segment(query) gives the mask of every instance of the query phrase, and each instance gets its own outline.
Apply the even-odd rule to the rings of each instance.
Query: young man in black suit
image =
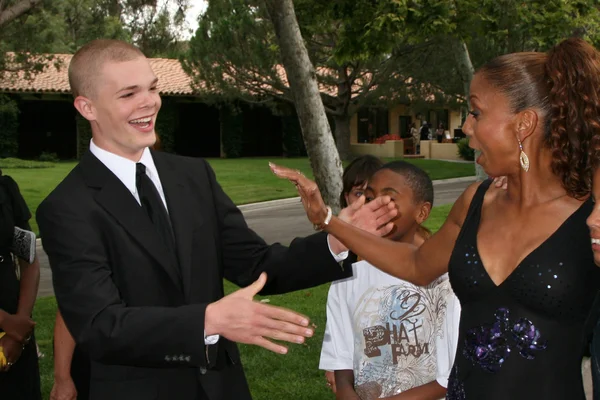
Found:
[[[98,40],[87,44],[74,55],[69,67],[69,78],[78,112],[90,122],[92,130],[90,150],[73,170],[41,204],[37,213],[44,248],[49,257],[59,309],[74,339],[91,358],[90,399],[95,400],[167,399],[190,400],[240,400],[251,399],[235,342],[254,344],[284,354],[287,348],[268,339],[299,343],[313,334],[308,318],[291,311],[252,301],[254,294],[284,293],[347,277],[350,271],[339,266],[341,244],[321,233],[293,241],[289,248],[276,244],[269,246],[247,226],[241,213],[220,187],[210,166],[203,159],[182,157],[149,150],[156,138],[154,126],[161,103],[157,88],[158,81],[144,55],[135,47],[120,41]],[[376,205],[368,203],[365,220],[370,220],[374,231],[393,216],[394,211],[387,207],[375,215]],[[245,288],[227,296],[223,292],[223,277]]]

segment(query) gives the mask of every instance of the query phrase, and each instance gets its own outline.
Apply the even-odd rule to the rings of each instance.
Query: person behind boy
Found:
[[[340,197],[340,203],[342,209],[352,204],[362,196],[364,195],[368,180],[372,174],[381,168],[384,164],[379,158],[371,155],[363,155],[353,160],[344,170],[342,179],[343,183],[343,188]],[[328,385],[335,394],[336,391],[334,373],[331,369],[325,372],[325,377]],[[325,337],[329,334],[326,324]]]
[[[448,376],[452,365],[456,343],[456,329],[452,328],[457,318],[453,295],[447,276],[442,277],[427,287],[419,287],[386,274],[375,268],[364,260],[353,264],[353,277],[334,283],[330,288],[327,312],[327,325],[330,335],[325,338],[321,355],[320,368],[334,370],[337,388],[337,399],[366,399],[386,398],[398,400],[410,398],[427,399],[439,399],[445,397]],[[395,161],[384,165],[370,180],[365,193],[367,201],[383,195],[391,196],[398,208],[399,215],[394,221],[394,227],[387,237],[392,240],[420,245],[424,242],[422,223],[428,218],[433,202],[433,185],[426,173],[414,165],[401,161]]]

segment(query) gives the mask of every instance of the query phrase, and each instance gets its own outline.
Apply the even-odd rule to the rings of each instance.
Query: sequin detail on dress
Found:
[[[541,340],[541,333],[530,320],[523,318],[518,319],[515,324],[511,323],[509,310],[505,308],[499,308],[495,313],[495,322],[491,325],[485,325],[471,329],[466,333],[465,346],[462,354],[475,365],[477,365],[487,372],[494,373],[499,370],[511,352],[511,343],[521,356],[529,360],[535,359],[535,351],[546,350],[548,341]]]
[[[446,398],[446,400],[466,400],[466,394],[463,382],[458,379],[458,365],[454,364],[449,377]]]

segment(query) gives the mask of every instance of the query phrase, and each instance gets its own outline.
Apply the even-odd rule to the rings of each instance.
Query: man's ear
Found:
[[[77,96],[74,101],[74,106],[82,116],[89,121],[93,121],[96,120],[96,114],[95,109],[91,100],[83,96]]]
[[[417,212],[416,223],[421,224],[426,221],[430,214],[432,206],[430,202],[423,202],[419,207]]]

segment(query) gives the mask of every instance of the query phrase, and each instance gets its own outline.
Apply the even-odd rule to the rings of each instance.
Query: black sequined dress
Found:
[[[589,233],[585,221],[592,209],[592,201],[588,200],[576,211],[545,241],[527,256],[508,278],[498,286],[492,281],[483,266],[477,250],[477,234],[484,195],[490,184],[489,180],[480,185],[473,199],[449,262],[449,274],[452,286],[462,306],[457,354],[448,386],[447,398],[451,400],[473,399],[500,400],[514,399],[543,400],[585,399],[582,380],[581,363],[588,341],[590,310],[600,284],[600,269],[594,265]]]

